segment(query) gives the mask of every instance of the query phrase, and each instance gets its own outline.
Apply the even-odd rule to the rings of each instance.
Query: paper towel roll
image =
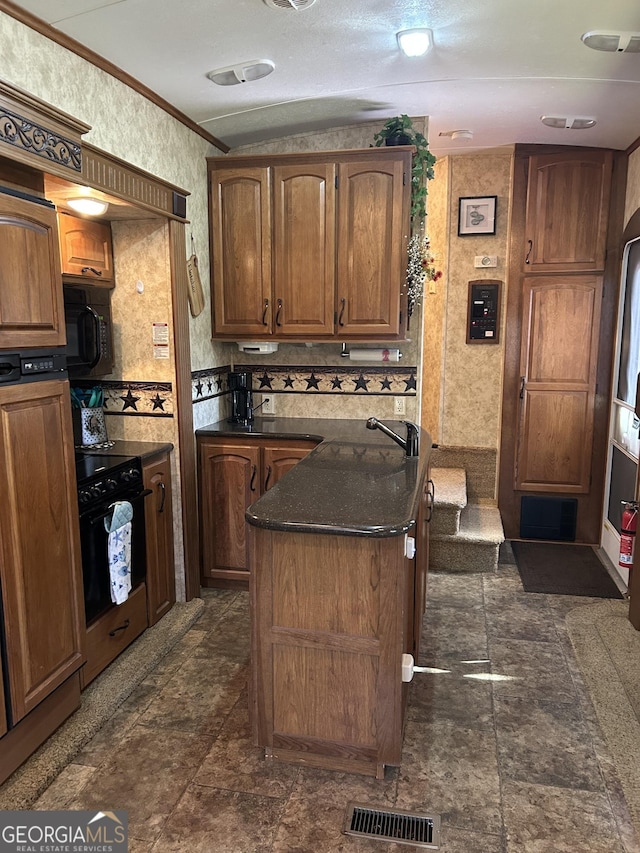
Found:
[[[369,349],[351,349],[349,353],[349,359],[353,361],[392,362],[398,362],[402,355],[398,348],[391,349],[371,348]]]

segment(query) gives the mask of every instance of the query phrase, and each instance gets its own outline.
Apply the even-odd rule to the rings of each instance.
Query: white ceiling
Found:
[[[636,0],[379,0],[317,0],[305,9],[272,9],[262,0],[21,0],[16,4],[53,25],[132,75],[230,147],[306,131],[385,119],[399,113],[430,116],[429,145],[436,155],[521,142],[627,148],[640,134],[640,54],[614,54],[587,49],[579,37],[589,30],[640,31],[640,2]],[[214,69],[261,58],[275,62],[275,72],[259,81],[226,87],[214,85],[205,75]],[[406,58],[397,50],[396,31],[423,25],[434,30],[434,49],[423,58]],[[542,114],[596,118],[596,127],[586,130],[551,129],[539,122]],[[473,139],[453,141],[438,134],[457,129],[473,130]]]

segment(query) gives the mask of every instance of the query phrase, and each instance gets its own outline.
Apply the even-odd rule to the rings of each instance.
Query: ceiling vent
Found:
[[[264,3],[268,6],[275,9],[292,10],[303,10],[313,5],[317,0],[264,0]]]
[[[604,31],[590,31],[582,35],[581,39],[585,45],[595,50],[611,52],[640,53],[640,33],[636,32],[619,32],[602,30]]]
[[[549,116],[541,116],[542,123],[552,128],[569,129],[587,129],[595,126],[596,120],[591,118],[570,116],[569,117]]]
[[[257,80],[270,74],[275,69],[275,65],[271,60],[264,59],[240,63],[236,65],[214,70],[210,72],[206,75],[210,80],[218,85],[224,86],[228,86]]]

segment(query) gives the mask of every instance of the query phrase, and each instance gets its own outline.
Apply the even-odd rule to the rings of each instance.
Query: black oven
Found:
[[[94,285],[65,283],[63,287],[66,332],[67,342],[66,351],[69,376],[73,378],[106,376],[113,372],[113,342],[110,297],[110,289]]]
[[[146,579],[146,554],[144,504],[145,497],[152,492],[143,488],[141,463],[139,459],[96,453],[79,454],[76,459],[84,597],[86,621],[88,625],[104,613],[115,606],[111,600],[108,554],[108,535],[104,521],[112,514],[112,504],[116,501],[129,501],[133,507],[131,554],[132,591]]]

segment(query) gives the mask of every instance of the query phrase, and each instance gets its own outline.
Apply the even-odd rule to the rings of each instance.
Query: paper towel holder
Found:
[[[347,348],[347,344],[344,342],[342,342],[341,357],[347,358],[350,356],[350,352]],[[404,356],[402,352],[398,351],[398,359],[400,359]],[[374,349],[380,349],[378,346]]]

